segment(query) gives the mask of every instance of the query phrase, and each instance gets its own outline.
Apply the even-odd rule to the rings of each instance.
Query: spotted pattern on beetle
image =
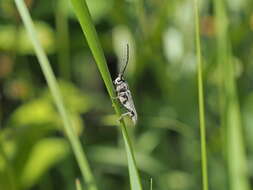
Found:
[[[117,78],[114,81],[116,91],[117,95],[116,100],[117,98],[125,109],[126,107],[127,112],[121,115],[120,119],[118,120],[122,120],[124,116],[129,116],[135,125],[136,125],[137,121],[137,113],[134,104],[132,96],[128,85],[123,76],[124,73],[126,68],[129,61],[129,46],[127,43],[127,59],[123,70],[119,73]]]

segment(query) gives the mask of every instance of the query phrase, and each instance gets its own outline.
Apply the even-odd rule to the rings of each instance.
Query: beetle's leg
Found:
[[[129,116],[131,116],[131,112],[127,112],[123,114],[122,114],[119,119],[120,122],[124,117]]]
[[[117,97],[112,97],[113,100],[115,100],[119,99],[119,96],[115,96]]]
[[[127,112],[121,115],[119,119],[120,122],[124,117],[129,116],[131,118],[133,116],[133,112],[129,111],[130,112]]]

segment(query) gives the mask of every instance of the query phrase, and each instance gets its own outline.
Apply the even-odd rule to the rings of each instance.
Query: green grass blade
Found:
[[[93,175],[91,171],[86,157],[82,149],[81,144],[74,132],[70,120],[63,103],[62,97],[60,93],[59,88],[52,70],[50,66],[49,61],[38,40],[32,20],[30,15],[25,5],[23,0],[15,0],[17,7],[25,26],[35,50],[37,56],[44,75],[46,79],[56,105],[61,117],[63,121],[63,125],[73,150],[78,163],[85,182],[88,184],[88,190],[97,190],[95,183]]]
[[[56,7],[55,16],[57,35],[57,52],[59,69],[60,73],[60,77],[61,77],[67,80],[71,78],[71,74],[69,48],[70,42],[69,44],[68,16],[68,0],[57,0],[55,1]]]
[[[102,48],[100,43],[93,23],[90,14],[85,0],[71,0],[74,10],[81,25],[83,31],[93,55],[99,70],[112,101],[113,106],[118,117],[121,115],[120,108],[116,100],[112,98],[116,96],[112,81],[106,62]],[[124,122],[123,120],[120,124],[122,134],[124,139],[127,156],[131,187],[132,190],[141,190],[142,187],[138,172],[135,159],[134,154],[129,136]]]
[[[199,13],[198,0],[194,0],[195,20],[195,30],[196,50],[198,70],[198,91],[199,111],[199,118],[200,128],[201,148],[201,152],[202,170],[202,174],[203,190],[208,190],[208,177],[207,162],[206,143],[205,121],[204,104],[204,98],[203,85],[202,68],[201,49],[200,39],[199,24]]]
[[[225,107],[222,109],[227,111],[222,116],[224,121],[227,134],[226,138],[227,156],[228,165],[229,181],[229,189],[234,190],[250,190],[249,180],[247,172],[247,168],[245,148],[243,138],[242,132],[242,128],[239,103],[237,95],[237,89],[235,79],[234,66],[231,57],[231,49],[228,37],[228,23],[225,6],[225,1],[221,0],[214,0],[215,8],[217,39],[217,50],[218,66],[220,70],[221,76],[221,82],[224,89],[221,93],[221,96],[225,97],[223,105]]]

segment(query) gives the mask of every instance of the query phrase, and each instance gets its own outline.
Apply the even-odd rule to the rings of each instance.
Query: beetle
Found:
[[[116,91],[117,96],[116,99],[118,99],[123,107],[126,108],[127,112],[122,114],[119,119],[120,120],[122,120],[124,116],[129,116],[135,125],[136,125],[137,121],[137,114],[133,100],[128,84],[125,80],[123,76],[129,61],[129,46],[127,43],[127,58],[125,64],[125,65],[122,71],[120,71],[117,77],[114,81],[114,83]]]

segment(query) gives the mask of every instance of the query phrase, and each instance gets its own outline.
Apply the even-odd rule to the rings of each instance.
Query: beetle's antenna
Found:
[[[125,71],[129,61],[129,44],[127,44],[126,49],[127,47],[126,51],[127,49],[127,53],[126,57],[127,55],[125,65],[122,71],[121,72],[122,76],[123,75]]]

